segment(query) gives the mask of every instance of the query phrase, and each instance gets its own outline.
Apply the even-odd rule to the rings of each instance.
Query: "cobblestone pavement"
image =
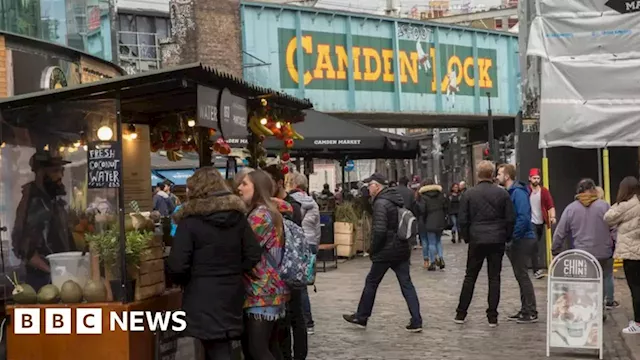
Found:
[[[487,292],[486,270],[480,273],[466,325],[457,325],[453,321],[464,274],[467,246],[463,244],[452,244],[449,237],[443,237],[446,270],[442,272],[428,272],[422,268],[421,250],[413,250],[411,276],[418,293],[425,327],[423,332],[418,334],[406,333],[403,328],[408,323],[409,314],[393,272],[389,271],[379,288],[373,313],[366,330],[357,329],[343,321],[341,315],[355,311],[370,264],[369,258],[358,258],[340,264],[338,269],[318,274],[316,283],[318,291],[310,294],[316,330],[316,334],[310,337],[310,348],[309,359],[327,360],[331,359],[386,360],[417,359],[426,360],[473,359],[477,360],[500,359],[511,360],[525,357],[529,360],[546,359],[546,280],[534,280],[540,317],[540,323],[521,325],[508,322],[504,318],[519,308],[519,291],[506,255],[503,263],[500,326],[494,329],[488,327],[485,315]],[[623,341],[619,325],[614,321],[606,321],[605,326],[605,349],[604,360],[631,359]],[[597,358],[592,352],[582,353],[552,352],[554,359],[574,359]],[[629,293],[624,280],[617,280],[617,293]],[[628,294],[626,299],[620,298],[630,306]],[[623,314],[615,314],[622,319],[627,317]]]

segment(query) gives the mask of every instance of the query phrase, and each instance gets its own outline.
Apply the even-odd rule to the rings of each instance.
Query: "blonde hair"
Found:
[[[292,189],[300,189],[304,191],[308,191],[308,181],[306,176],[298,172],[292,172],[288,174],[287,174],[285,182],[288,187]]]
[[[605,193],[602,187],[598,186],[596,188],[597,195],[599,199],[604,200],[605,196]]]
[[[483,180],[492,180],[494,177],[495,172],[496,168],[493,162],[487,160],[483,160],[478,163],[477,168],[477,173],[478,179]]]

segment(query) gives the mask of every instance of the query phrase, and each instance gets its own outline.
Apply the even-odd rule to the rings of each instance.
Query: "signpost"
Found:
[[[355,168],[355,164],[353,160],[347,160],[345,166],[345,171],[350,172],[354,170]]]
[[[548,358],[552,348],[591,349],[599,351],[599,358],[603,360],[603,300],[602,269],[597,259],[585,251],[572,249],[566,251],[555,257],[550,266],[548,281],[547,351]]]

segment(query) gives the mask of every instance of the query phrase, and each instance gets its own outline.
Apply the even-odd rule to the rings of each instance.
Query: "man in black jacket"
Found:
[[[365,282],[365,286],[356,313],[342,316],[346,321],[359,327],[366,328],[368,319],[371,315],[378,286],[389,269],[394,271],[400,284],[401,290],[409,309],[412,319],[405,329],[410,332],[422,332],[422,322],[418,297],[410,276],[409,260],[411,253],[411,245],[408,240],[402,240],[397,236],[398,222],[398,208],[403,207],[403,199],[395,188],[388,187],[388,181],[383,175],[376,173],[364,181],[368,184],[368,189],[373,200],[372,234],[370,254],[373,263]]]
[[[467,315],[467,311],[471,302],[476,281],[485,259],[487,260],[489,283],[489,290],[487,316],[490,327],[497,327],[498,307],[500,296],[500,276],[502,268],[502,261],[505,251],[505,244],[510,241],[513,231],[515,216],[513,204],[508,193],[503,189],[493,184],[495,165],[489,161],[481,161],[478,166],[477,174],[480,181],[477,186],[467,191],[461,199],[458,221],[463,238],[469,245],[466,271],[456,316],[454,321],[459,324],[463,324]]]

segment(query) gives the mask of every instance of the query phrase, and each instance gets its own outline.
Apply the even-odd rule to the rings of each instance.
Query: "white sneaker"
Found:
[[[628,327],[623,329],[622,332],[625,334],[640,334],[640,323],[638,323],[634,321],[630,321],[629,325]]]

